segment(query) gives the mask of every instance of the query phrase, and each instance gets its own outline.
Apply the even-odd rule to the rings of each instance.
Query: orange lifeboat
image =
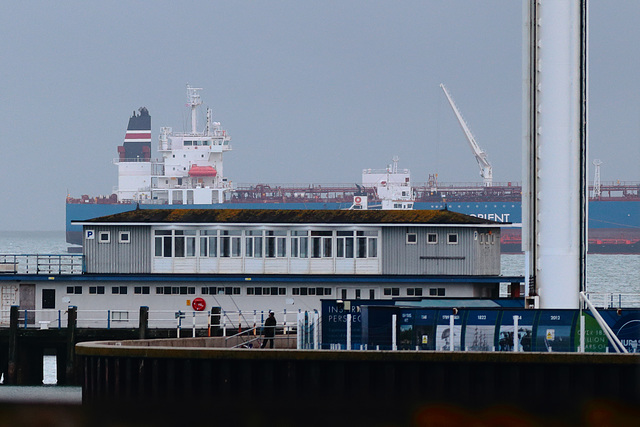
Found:
[[[218,174],[217,173],[216,169],[211,166],[202,166],[192,165],[189,171],[189,176],[194,177],[214,177]]]

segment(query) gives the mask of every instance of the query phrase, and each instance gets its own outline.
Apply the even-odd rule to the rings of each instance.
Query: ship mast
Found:
[[[192,127],[191,134],[197,134],[197,128],[196,111],[197,107],[201,105],[202,101],[199,92],[203,88],[194,88],[187,84],[187,93],[189,100],[189,104],[188,104],[191,108],[191,121]]]

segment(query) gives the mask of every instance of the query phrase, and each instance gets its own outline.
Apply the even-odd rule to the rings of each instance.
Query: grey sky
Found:
[[[477,166],[464,137],[438,85],[445,82],[478,141],[493,164],[495,182],[520,181],[522,20],[520,0],[374,1],[256,1],[254,2],[170,1],[113,1],[5,2],[0,13],[0,169],[3,183],[0,187],[0,230],[64,230],[64,199],[68,191],[72,196],[110,194],[116,184],[116,147],[122,143],[128,119],[134,109],[144,105],[150,110],[154,145],[161,125],[183,131],[187,121],[185,84],[203,87],[202,98],[232,137],[233,151],[225,157],[225,176],[237,183],[360,183],[362,168],[383,168],[395,154],[400,157],[400,167],[411,169],[414,182],[426,181],[429,173],[438,173],[440,181],[481,182]],[[640,181],[640,27],[640,1],[591,0],[590,50],[590,159],[602,159],[602,180]]]

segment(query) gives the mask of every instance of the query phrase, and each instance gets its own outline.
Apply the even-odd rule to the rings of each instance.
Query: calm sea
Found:
[[[595,254],[588,255],[587,288],[590,292],[603,293],[631,293],[640,294],[640,255],[608,255]],[[67,252],[67,245],[65,241],[65,232],[61,231],[30,232],[16,231],[0,231],[0,254],[59,254]],[[524,255],[502,255],[502,275],[524,275]]]

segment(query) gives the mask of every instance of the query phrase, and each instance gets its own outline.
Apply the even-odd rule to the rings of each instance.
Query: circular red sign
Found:
[[[356,204],[360,204],[362,200],[361,197],[357,196],[356,198],[355,196],[355,202]]]
[[[192,302],[192,308],[196,311],[203,311],[206,307],[206,303],[204,299],[199,297],[196,297]]]

